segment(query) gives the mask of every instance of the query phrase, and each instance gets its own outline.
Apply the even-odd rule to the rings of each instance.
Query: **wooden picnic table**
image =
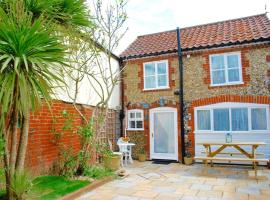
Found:
[[[212,167],[213,165],[213,160],[226,161],[250,161],[253,163],[253,167],[255,171],[255,175],[257,176],[257,172],[256,167],[258,162],[267,162],[267,159],[257,159],[256,156],[256,151],[258,147],[262,145],[266,145],[266,143],[264,142],[233,142],[229,143],[223,142],[199,142],[201,143],[197,143],[197,145],[203,145],[205,149],[206,157],[202,157],[198,156],[194,159],[199,159],[204,161],[206,165],[208,164],[208,160],[210,160],[211,164]],[[228,154],[232,155],[237,154],[241,154],[245,156],[246,158],[226,157],[216,157],[217,154]],[[232,147],[239,151],[239,153],[237,152],[224,152],[222,151],[228,147]],[[251,146],[251,152],[249,152],[242,148],[242,146]],[[216,149],[212,151],[212,146],[220,146]]]

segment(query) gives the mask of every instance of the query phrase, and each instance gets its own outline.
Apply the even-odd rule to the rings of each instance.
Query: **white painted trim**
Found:
[[[143,63],[143,77],[144,87],[143,91],[152,90],[156,90],[167,89],[171,88],[169,86],[169,65],[168,60],[161,60],[157,61],[147,62]],[[155,75],[151,75],[155,77],[155,79],[156,87],[152,88],[146,88],[145,86],[146,84],[145,77],[149,77],[150,76],[145,76],[145,65],[148,64],[154,64],[155,68]],[[167,81],[166,86],[160,86],[159,88],[157,78],[158,77],[157,70],[157,64],[159,63],[166,63],[166,74],[159,74],[162,75],[166,75],[167,77]]]
[[[240,133],[268,133],[270,132],[269,128],[269,105],[267,104],[244,103],[233,102],[223,102],[225,103],[220,103],[207,105],[205,106],[201,106],[194,108],[194,117],[195,129],[194,133],[224,133],[231,132],[235,134]],[[230,113],[232,108],[247,108],[248,110],[248,131],[231,131],[233,130],[227,131],[214,131],[214,127],[213,126],[214,122],[213,115],[213,109],[229,109]],[[254,108],[262,108],[266,109],[267,129],[265,130],[252,130],[251,127],[251,109],[253,109]],[[200,110],[210,110],[210,116],[211,130],[198,130],[197,117],[197,111]],[[231,113],[229,117],[230,123],[230,129],[232,128]]]
[[[157,107],[159,108],[150,109],[149,113],[150,117],[149,116],[150,130],[150,159],[162,159],[177,160],[178,162],[178,127],[177,114],[177,110],[176,108],[166,107]],[[168,112],[172,112],[174,115],[174,125],[175,143],[175,153],[173,154],[164,154],[154,153],[154,137],[152,135],[154,129],[154,114],[157,113],[166,113]],[[153,135],[154,136],[154,133]]]
[[[241,52],[228,52],[230,53],[213,54],[209,55],[210,74],[210,78],[211,82],[210,86],[213,87],[218,86],[235,85],[244,84],[243,79],[242,69]],[[224,67],[225,73],[225,83],[218,84],[214,84],[213,82],[212,71],[217,71],[219,70],[214,70],[212,69],[212,65],[211,58],[215,56],[223,56],[224,60],[225,69]],[[229,56],[230,55],[236,55],[238,56],[239,70],[239,81],[231,82],[229,82],[228,77],[228,71],[227,56]]]
[[[128,110],[127,115],[128,115],[127,118],[128,120],[127,131],[143,131],[144,129],[144,111],[141,109],[131,109],[133,110]],[[142,128],[130,128],[130,124],[129,122],[131,121],[142,121]],[[130,113],[135,113],[135,117],[134,120],[130,119]],[[136,113],[141,113],[141,118],[136,118]],[[135,125],[136,127],[136,122]]]

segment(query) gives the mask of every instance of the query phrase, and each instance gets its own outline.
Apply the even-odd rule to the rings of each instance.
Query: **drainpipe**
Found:
[[[124,64],[122,60],[119,62],[121,73],[121,85],[120,83],[121,91],[121,110],[119,115],[120,123],[120,137],[123,137],[124,128],[123,125],[123,120],[125,117],[124,101],[124,87],[122,70],[124,66]]]
[[[180,116],[181,134],[181,143],[182,159],[182,163],[184,163],[185,151],[185,135],[184,118],[184,99],[183,94],[184,96],[183,87],[183,71],[184,73],[182,56],[181,41],[181,35],[179,27],[178,26],[176,30],[177,34],[177,38],[178,52],[179,72],[179,104]]]

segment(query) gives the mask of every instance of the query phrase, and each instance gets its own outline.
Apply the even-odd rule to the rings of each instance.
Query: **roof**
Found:
[[[206,24],[183,28],[181,30],[181,47],[182,51],[200,49],[238,44],[250,43],[253,42],[270,41],[270,21],[265,13],[261,14],[247,17],[229,20]],[[125,51],[120,54],[120,58],[124,59],[142,57],[160,54],[168,53],[177,52],[177,34],[175,29],[168,31],[145,35],[139,36],[137,38]]]

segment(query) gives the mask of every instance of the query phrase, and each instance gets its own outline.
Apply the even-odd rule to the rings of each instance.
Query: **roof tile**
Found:
[[[181,44],[182,50],[187,50],[197,48],[204,48],[213,46],[247,42],[269,39],[270,42],[270,21],[265,14],[261,14],[252,16],[224,21],[201,25],[189,27],[181,29]],[[172,30],[163,32],[139,36],[137,38],[120,56],[121,58],[134,57],[146,56],[152,54],[173,51],[177,51],[177,39],[176,30]]]

